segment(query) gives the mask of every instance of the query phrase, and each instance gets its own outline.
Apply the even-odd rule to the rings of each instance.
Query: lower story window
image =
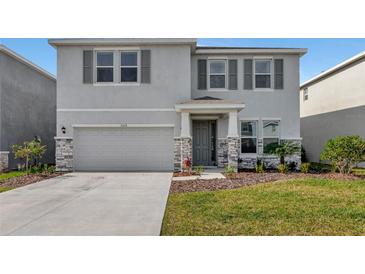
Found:
[[[241,153],[257,153],[257,121],[244,121],[242,122],[241,123]]]
[[[263,121],[263,152],[266,153],[270,153],[270,150],[274,147],[278,145],[280,141],[279,138],[279,126],[280,122],[279,121],[271,120],[265,120],[267,121]]]

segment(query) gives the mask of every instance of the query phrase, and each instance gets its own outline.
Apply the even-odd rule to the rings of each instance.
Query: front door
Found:
[[[215,147],[216,141],[215,142],[216,136],[216,122],[208,120],[194,120],[193,123],[193,165],[198,166],[212,166],[216,165],[216,151]]]

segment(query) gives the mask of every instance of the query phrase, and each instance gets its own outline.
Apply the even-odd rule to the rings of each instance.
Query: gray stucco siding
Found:
[[[268,91],[258,90],[243,90],[243,60],[247,58],[253,58],[253,56],[244,55],[222,56],[222,58],[230,58],[238,60],[238,90],[225,90],[221,91],[197,90],[197,59],[202,58],[207,58],[208,56],[204,55],[192,56],[192,83],[191,87],[192,91],[192,97],[197,98],[207,96],[215,97],[225,99],[242,101],[245,105],[245,108],[239,112],[238,119],[269,119],[273,118],[281,120],[281,137],[297,139],[300,138],[299,94],[299,56],[293,55],[273,55],[267,54],[267,56],[284,60],[284,89],[280,90],[272,90]]]
[[[82,83],[82,55],[84,49],[90,49],[90,47],[58,47],[58,70],[57,93],[58,108],[164,108],[173,107],[176,103],[190,99],[190,46],[147,46],[139,49],[151,49],[151,83],[147,84],[111,84],[107,83],[85,84]],[[114,47],[117,49],[121,47]]]
[[[73,125],[84,124],[102,125],[105,124],[120,124],[124,123],[137,124],[174,124],[174,136],[180,136],[180,115],[173,110],[171,111],[100,111],[82,111],[58,112],[57,118],[58,130],[57,136],[66,137],[73,137]],[[61,134],[61,127],[66,127],[66,134]]]
[[[26,65],[3,53],[0,53],[0,87],[1,91],[0,106],[0,132],[1,136],[0,147],[0,151],[11,151],[12,144],[18,144],[32,139],[36,136],[40,136],[43,142],[47,147],[47,151],[41,162],[54,163],[55,148],[54,137],[56,130],[56,83],[54,79],[53,80],[43,75]],[[18,161],[14,159],[13,154],[9,153],[9,168],[15,168]]]
[[[365,139],[365,106],[361,106],[347,109],[310,116],[301,118],[301,133],[303,137],[303,145],[306,151],[306,155],[309,161],[318,162],[319,160],[320,154],[323,149],[326,142],[330,139],[338,136],[353,135],[359,135]],[[365,167],[365,161],[361,165]]]

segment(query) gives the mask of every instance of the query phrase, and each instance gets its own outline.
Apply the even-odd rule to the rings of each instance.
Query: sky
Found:
[[[198,39],[198,46],[220,46],[267,47],[284,47],[307,48],[309,52],[301,58],[300,75],[300,79],[301,83],[355,55],[365,50],[365,39],[303,39],[289,38],[281,39],[277,38],[263,39],[252,39],[248,38],[240,39],[217,38],[211,39],[205,38],[203,39]],[[56,75],[56,50],[48,44],[48,40],[43,38],[29,39],[0,38],[0,43],[8,47],[22,56],[55,75]]]

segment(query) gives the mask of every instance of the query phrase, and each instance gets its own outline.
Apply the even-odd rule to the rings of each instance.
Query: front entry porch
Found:
[[[193,165],[209,167],[213,166],[222,167],[228,165],[237,171],[238,167],[239,144],[238,125],[238,113],[245,105],[239,102],[208,97],[192,100],[175,106],[176,111],[181,113],[181,129],[179,137],[175,137],[174,158],[174,167],[175,171],[181,171],[184,166],[184,161],[188,159],[191,160]],[[217,121],[223,119],[228,120],[228,126],[221,134],[219,137],[217,131],[218,125]]]

